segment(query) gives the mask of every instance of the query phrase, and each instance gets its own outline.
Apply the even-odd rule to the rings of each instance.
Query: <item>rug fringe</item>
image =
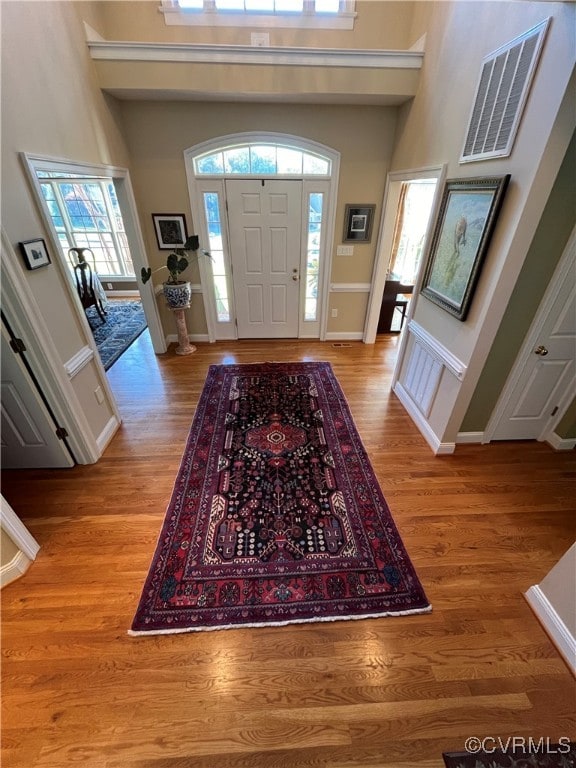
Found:
[[[241,629],[265,627],[277,627],[297,624],[334,622],[338,621],[372,619],[396,616],[401,616],[430,613],[433,605],[429,604],[423,608],[412,609],[403,611],[391,611],[362,615],[325,617],[300,619],[290,619],[285,621],[271,622],[264,622],[240,624],[234,624],[205,627],[207,626],[190,627],[161,630],[128,630],[127,634],[134,637],[138,636],[176,634],[205,631],[215,631],[231,629]]]

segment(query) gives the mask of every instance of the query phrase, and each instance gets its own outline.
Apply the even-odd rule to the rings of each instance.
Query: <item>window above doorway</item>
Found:
[[[243,175],[306,176],[331,176],[331,164],[328,159],[296,148],[283,146],[278,144],[252,144],[237,145],[215,152],[210,152],[197,156],[194,160],[195,173],[199,176]]]
[[[164,14],[166,25],[212,26],[285,28],[338,29],[349,30],[353,29],[355,17],[355,0],[163,0],[159,9]]]

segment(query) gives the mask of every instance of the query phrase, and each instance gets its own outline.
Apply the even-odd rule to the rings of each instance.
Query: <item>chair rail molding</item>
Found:
[[[429,349],[436,359],[440,362],[461,382],[464,378],[467,368],[465,364],[456,357],[442,344],[420,325],[420,324],[413,319],[409,321],[408,328],[409,332],[420,341],[420,343]]]
[[[76,352],[64,365],[64,367],[70,379],[75,377],[83,368],[93,360],[95,356],[92,348],[86,345]]]

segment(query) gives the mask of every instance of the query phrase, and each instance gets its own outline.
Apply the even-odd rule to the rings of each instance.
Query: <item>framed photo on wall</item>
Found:
[[[45,243],[43,239],[38,238],[36,239],[27,241],[23,241],[19,243],[24,259],[26,266],[30,271],[50,264],[51,262]]]
[[[422,285],[421,292],[425,297],[462,321],[466,319],[510,177],[506,175],[499,177],[473,178],[446,181],[443,193]]]
[[[170,250],[183,246],[187,239],[187,234],[186,223],[184,214],[152,214],[158,246],[162,250]]]
[[[347,204],[345,210],[345,220],[343,242],[370,242],[375,208],[375,204],[365,205],[361,205]]]

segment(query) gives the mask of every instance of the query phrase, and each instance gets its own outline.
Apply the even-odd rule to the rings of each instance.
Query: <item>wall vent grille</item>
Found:
[[[545,35],[550,22],[548,18],[535,27],[485,57],[483,61],[475,98],[460,162],[463,163],[510,155],[517,130],[543,45]]]

